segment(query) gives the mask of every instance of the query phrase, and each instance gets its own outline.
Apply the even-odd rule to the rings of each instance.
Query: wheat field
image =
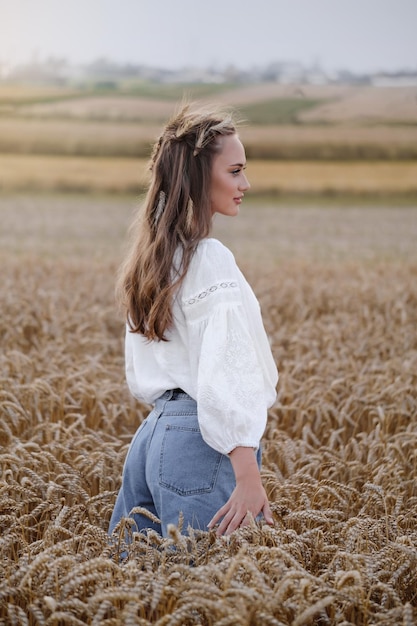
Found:
[[[416,206],[332,205],[244,201],[238,220],[217,219],[213,233],[230,246],[258,295],[280,374],[278,400],[271,410],[263,444],[263,477],[276,521],[273,529],[257,523],[219,540],[212,532],[194,532],[185,538],[174,526],[168,538],[138,535],[129,519],[124,526],[134,539],[124,560],[123,528],[109,541],[106,530],[120,480],[123,461],[131,435],[149,410],[131,399],[123,379],[123,324],[113,302],[114,276],[123,253],[126,229],[137,201],[133,197],[0,195],[1,320],[0,387],[0,493],[0,625],[136,625],[301,626],[308,625],[411,626],[417,622],[417,212]]]

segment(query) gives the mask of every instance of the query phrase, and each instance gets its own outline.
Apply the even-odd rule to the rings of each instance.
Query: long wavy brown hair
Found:
[[[174,293],[185,276],[193,254],[199,242],[209,234],[212,221],[212,210],[210,197],[213,156],[221,150],[221,137],[236,133],[236,125],[229,113],[192,110],[187,104],[167,124],[153,149],[150,162],[151,180],[145,200],[132,226],[132,248],[120,271],[117,292],[131,331],[143,335],[150,340],[166,340],[166,333],[173,323],[172,302]]]

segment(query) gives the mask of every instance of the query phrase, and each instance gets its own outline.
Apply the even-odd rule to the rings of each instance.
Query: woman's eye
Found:
[[[234,175],[235,175],[239,174],[241,170],[239,169],[235,169],[237,170],[233,170],[231,173]]]

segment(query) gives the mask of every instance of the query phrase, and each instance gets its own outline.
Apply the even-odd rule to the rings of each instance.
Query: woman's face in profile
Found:
[[[233,134],[219,138],[220,152],[214,156],[212,167],[211,188],[211,195],[212,214],[217,213],[228,216],[236,216],[239,212],[239,207],[242,201],[244,193],[251,187],[245,174],[246,162],[245,150],[242,143],[237,135]]]

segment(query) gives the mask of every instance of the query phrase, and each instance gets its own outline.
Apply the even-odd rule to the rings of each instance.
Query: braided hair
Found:
[[[236,134],[236,127],[230,114],[200,110],[194,111],[186,105],[168,122],[153,148],[149,165],[151,180],[145,200],[132,227],[132,249],[121,270],[118,283],[118,295],[126,314],[128,324],[132,332],[140,333],[150,340],[167,340],[166,334],[172,323],[172,300],[174,292],[184,278],[193,254],[199,242],[209,234],[212,221],[212,210],[210,196],[212,163],[214,157],[221,149],[221,137]],[[174,257],[178,252],[180,248],[180,263],[174,269]]]

